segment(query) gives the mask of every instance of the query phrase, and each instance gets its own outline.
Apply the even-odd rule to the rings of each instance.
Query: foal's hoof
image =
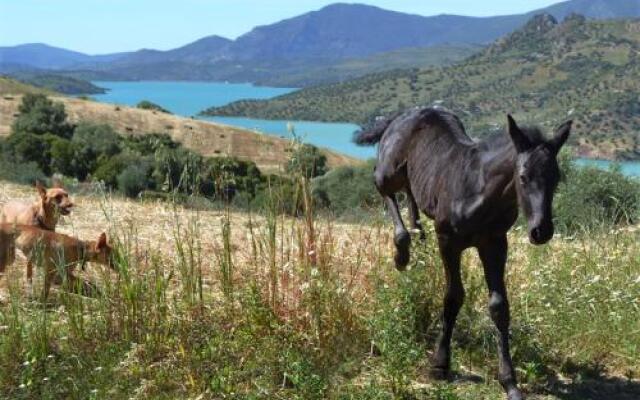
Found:
[[[507,399],[510,400],[523,400],[524,398],[522,394],[519,389],[515,388],[511,389],[507,392]]]
[[[406,231],[403,232],[395,236],[394,241],[396,248],[396,253],[394,257],[396,268],[400,271],[404,271],[410,260],[409,248],[411,240],[409,233]]]

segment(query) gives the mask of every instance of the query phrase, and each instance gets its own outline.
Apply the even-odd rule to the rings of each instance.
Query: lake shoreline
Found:
[[[357,147],[351,140],[355,131],[361,128],[356,124],[331,121],[296,121],[274,120],[236,116],[211,116],[203,111],[208,108],[227,104],[240,99],[267,99],[290,93],[295,88],[277,88],[235,83],[198,81],[91,81],[95,84],[108,89],[107,93],[103,95],[93,96],[98,102],[134,106],[141,100],[148,100],[160,105],[177,115],[206,122],[213,122],[285,139],[300,138],[305,142],[363,160],[376,157],[375,147]],[[594,157],[580,152],[576,146],[578,162],[605,168],[617,163],[628,166],[623,169],[633,176],[640,176],[640,160],[617,160],[612,158]]]

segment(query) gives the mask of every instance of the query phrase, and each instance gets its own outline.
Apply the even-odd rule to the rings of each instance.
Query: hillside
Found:
[[[250,82],[260,85],[276,87],[302,87],[343,81],[356,78],[366,74],[395,69],[410,68],[419,65],[424,67],[450,65],[465,59],[484,47],[477,45],[445,45],[428,48],[410,48],[375,54],[362,58],[353,58],[341,60],[328,59],[306,60],[259,60],[243,63],[232,61],[219,61],[213,65],[205,63],[195,64],[178,60],[145,62],[124,62],[91,70],[81,70],[57,72],[72,77],[90,80],[150,80],[211,81]]]
[[[111,62],[128,53],[118,53],[103,55],[89,55],[84,53],[53,46],[43,43],[31,43],[14,46],[0,47],[0,70],[4,64],[15,65],[21,65],[28,68],[49,69],[60,69],[69,68],[81,64],[90,63]]]
[[[231,156],[255,162],[263,172],[279,172],[289,158],[290,141],[276,137],[259,134],[229,126],[179,117],[165,113],[122,106],[117,106],[69,97],[54,97],[53,100],[62,102],[71,122],[86,121],[111,125],[116,131],[126,134],[165,133],[188,148],[205,156],[211,157],[222,156]],[[38,90],[3,77],[0,82],[0,138],[10,134],[11,125],[17,113],[21,98],[19,94]],[[355,159],[327,150],[323,150],[331,167],[357,163]]]
[[[240,101],[224,107],[208,109],[205,113],[211,115],[239,115],[264,118],[320,120],[365,123],[378,115],[417,105],[440,104],[452,109],[461,116],[472,133],[494,131],[504,124],[505,114],[510,111],[523,121],[539,123],[548,127],[570,117],[576,120],[576,136],[572,139],[582,156],[613,158],[640,158],[640,104],[637,95],[640,85],[640,63],[637,56],[640,46],[640,21],[627,20],[607,21],[588,21],[579,16],[572,16],[560,24],[551,15],[542,15],[532,19],[524,28],[495,43],[486,50],[460,64],[446,68],[399,71],[367,76],[350,82],[306,89],[267,101]]]
[[[78,95],[82,95],[101,94],[106,93],[106,90],[93,84],[88,81],[76,78],[48,73],[30,72],[19,72],[14,74],[10,74],[11,77],[24,83],[37,87],[50,90],[61,94]]]
[[[44,89],[39,88],[17,81],[14,79],[0,75],[0,95],[4,97],[12,98],[13,95],[20,95],[28,93],[41,93],[50,94],[50,92]],[[0,113],[0,117],[3,117],[2,121],[2,125],[6,124],[4,121],[4,115]]]
[[[560,20],[572,13],[579,13],[595,19],[640,16],[640,0],[571,0],[523,14],[487,17],[472,17],[452,15],[421,16],[387,10],[367,5],[338,3],[275,23],[257,27],[233,41],[216,35],[206,37],[176,49],[165,51],[146,49],[133,52],[93,56],[40,44],[0,48],[0,72],[5,65],[60,70],[73,77],[97,80],[193,80],[249,82],[275,86],[306,86],[340,81],[375,72],[397,68],[425,67],[450,64],[469,56],[471,52],[460,52],[462,46],[485,45],[519,28],[534,15],[546,11]],[[434,55],[422,54],[416,55],[416,49],[433,49]],[[380,60],[396,60],[387,64]]]

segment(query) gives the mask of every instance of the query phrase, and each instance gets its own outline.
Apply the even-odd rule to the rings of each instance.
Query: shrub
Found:
[[[21,132],[42,135],[49,133],[62,137],[67,138],[71,136],[73,129],[66,121],[67,116],[62,103],[55,103],[42,94],[26,94],[23,98],[19,110],[19,114],[12,126],[13,133]]]
[[[135,162],[135,158],[128,154],[119,154],[110,158],[101,158],[98,162],[97,168],[93,174],[93,179],[95,180],[104,182],[107,187],[114,189],[118,186],[117,178],[127,166]]]
[[[563,162],[565,179],[561,184],[555,199],[555,213],[556,225],[560,232],[569,233],[601,227],[609,228],[614,225],[634,223],[638,215],[640,204],[640,183],[632,178],[625,177],[617,166],[607,171],[591,167],[578,167]]]
[[[35,162],[21,163],[14,163],[12,160],[4,158],[0,158],[0,179],[19,183],[31,185],[38,181],[45,181],[46,176]]]
[[[208,192],[229,200],[239,191],[245,192],[249,200],[256,196],[256,194],[264,180],[256,164],[252,162],[242,161],[232,157],[220,157],[216,158],[211,158],[206,161],[206,171],[204,171],[201,190],[203,194],[208,195]]]
[[[169,135],[153,133],[137,136],[128,136],[123,138],[123,146],[132,151],[144,155],[152,155],[159,149],[163,148],[176,149],[180,147],[180,143],[174,141]]]
[[[303,207],[303,200],[300,191],[299,185],[294,181],[285,177],[274,175],[270,175],[265,180],[257,189],[255,197],[250,202],[251,206],[256,209],[260,209],[275,214],[282,214],[298,216],[302,213]],[[246,205],[236,202],[240,206]],[[246,201],[246,197],[241,199]]]
[[[119,136],[109,125],[103,124],[97,124],[82,122],[75,128],[72,141],[83,146],[83,147],[91,149],[96,155],[113,156],[117,154],[121,151],[120,142],[121,140]]]
[[[149,169],[146,165],[133,164],[126,167],[117,177],[118,189],[127,196],[134,198],[138,196],[141,192],[150,187],[149,173]]]
[[[313,182],[313,194],[316,205],[320,207],[327,208],[339,215],[355,209],[365,209],[380,205],[380,197],[374,185],[372,171],[373,171],[374,161],[372,160],[363,165],[354,167],[350,166],[339,167],[329,172],[324,176],[316,178]]]
[[[306,144],[301,144],[296,146],[292,155],[287,165],[286,170],[289,173],[296,174],[300,173],[309,178],[311,178],[323,175],[327,172],[327,160],[325,155],[321,153],[317,147]]]
[[[75,150],[70,141],[55,136],[49,140],[50,152],[49,151],[50,164],[50,170],[54,173],[59,173],[68,176],[75,176],[74,159],[75,161]]]
[[[41,135],[20,132],[10,135],[6,143],[6,151],[14,156],[16,162],[25,163],[34,162],[45,174],[50,175],[51,171],[50,165],[51,163],[51,143],[60,137],[51,134]]]
[[[156,111],[164,113],[171,114],[171,112],[157,104],[147,100],[144,100],[139,102],[136,106],[137,108],[142,109]]]

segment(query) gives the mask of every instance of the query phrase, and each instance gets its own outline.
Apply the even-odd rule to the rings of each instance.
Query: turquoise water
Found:
[[[207,82],[151,82],[147,81],[127,82],[115,82],[95,81],[96,85],[109,89],[106,94],[93,96],[98,101],[132,106],[143,100],[148,100],[158,104],[176,114],[188,117],[193,116],[210,106],[219,106],[241,99],[265,99],[288,93],[296,89],[261,87],[257,87],[250,84],[238,84]],[[329,148],[339,152],[363,159],[375,156],[375,148],[355,146],[351,141],[353,133],[359,127],[352,124],[328,123],[301,121],[263,120],[238,117],[197,117],[202,119],[214,121],[280,137],[290,138],[290,125],[294,128],[296,135],[306,142],[321,147]],[[621,169],[626,175],[640,177],[640,162],[622,162]],[[613,163],[601,160],[581,159],[577,161],[579,165],[589,165],[607,169]]]
[[[288,93],[296,89],[259,87],[248,84],[240,84],[205,82],[158,82],[152,81],[118,82],[95,81],[94,84],[110,90],[105,94],[92,96],[101,102],[128,105],[133,106],[142,100],[148,100],[160,105],[175,114],[188,117],[195,116],[201,119],[214,121],[280,137],[291,138],[290,125],[294,128],[296,135],[305,142],[321,147],[329,148],[348,155],[364,159],[375,156],[375,149],[356,146],[351,141],[353,133],[359,127],[353,124],[327,123],[301,121],[263,120],[238,117],[198,117],[197,113],[211,106],[221,106],[240,99],[265,99]]]
[[[609,161],[603,160],[583,159],[579,159],[575,162],[581,166],[591,166],[603,169],[608,169],[616,164],[620,166],[622,173],[628,176],[640,177],[640,162],[626,162],[614,163]]]

